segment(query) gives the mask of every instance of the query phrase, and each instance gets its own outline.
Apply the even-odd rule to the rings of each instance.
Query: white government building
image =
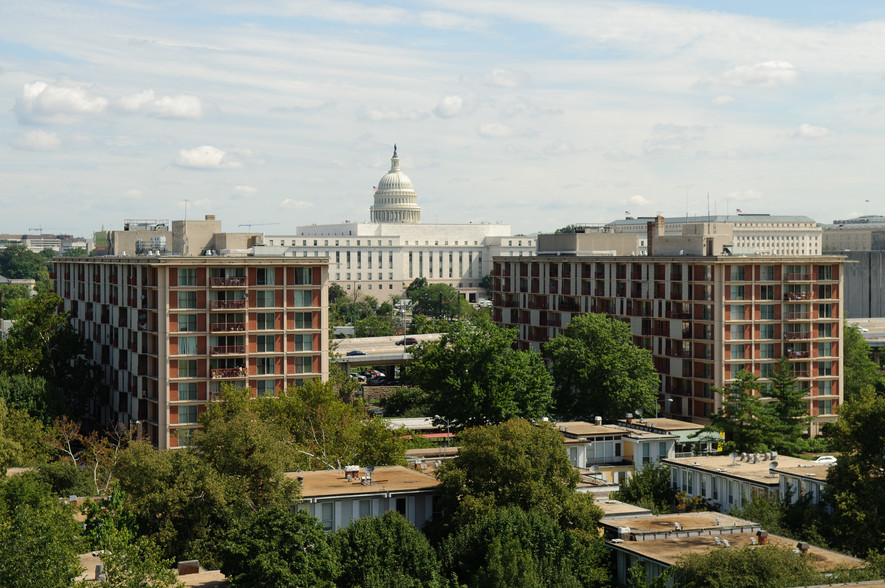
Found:
[[[355,288],[382,299],[386,296],[400,295],[415,278],[423,277],[431,284],[444,283],[456,288],[472,302],[486,295],[480,281],[491,272],[493,256],[529,256],[535,253],[536,238],[532,236],[511,236],[510,224],[422,224],[416,193],[411,181],[400,169],[400,162],[395,145],[390,171],[380,179],[374,194],[374,203],[370,208],[370,223],[348,222],[338,224],[298,226],[294,235],[264,235],[264,245],[270,248],[282,248],[285,254],[301,257],[329,257],[329,280],[339,283],[347,289]]]

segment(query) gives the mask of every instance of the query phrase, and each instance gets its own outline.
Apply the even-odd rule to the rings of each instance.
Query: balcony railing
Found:
[[[246,367],[235,367],[233,368],[215,368],[210,370],[210,375],[211,379],[232,378],[239,378],[246,377]]]
[[[805,339],[811,339],[811,331],[789,331],[784,333],[784,339],[788,340]]]
[[[793,376],[797,378],[806,378],[811,377],[811,371],[809,370],[793,370]]]
[[[788,351],[785,356],[789,359],[805,359],[811,357],[810,351]]]
[[[243,322],[228,322],[226,323],[214,323],[210,324],[210,331],[215,332],[238,332],[245,331],[246,324]]]
[[[791,301],[803,301],[812,300],[814,297],[812,291],[804,291],[802,292],[788,292],[784,294],[784,300]]]
[[[786,320],[795,320],[810,319],[810,312],[806,311],[791,311],[785,313]]]
[[[245,354],[245,345],[228,345],[224,346],[210,346],[210,354],[213,355],[238,354]]]
[[[210,303],[210,309],[245,309],[247,300],[211,300]]]
[[[239,276],[237,277],[211,277],[209,281],[210,286],[224,286],[245,287],[247,284],[247,278],[244,276]]]
[[[811,273],[787,273],[785,276],[786,281],[810,281],[813,279]]]

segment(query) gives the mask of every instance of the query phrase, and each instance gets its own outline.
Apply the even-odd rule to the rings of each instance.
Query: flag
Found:
[[[742,209],[736,209],[737,213],[743,213]]]
[[[629,211],[625,211],[625,214],[629,216],[630,214],[631,216],[631,212]]]

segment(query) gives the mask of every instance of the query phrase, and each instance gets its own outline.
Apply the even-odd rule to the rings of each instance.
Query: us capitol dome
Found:
[[[374,204],[370,208],[371,223],[407,223],[416,224],[420,223],[421,208],[417,204],[417,196],[410,179],[401,170],[396,145],[391,160],[391,170],[380,179],[374,195]]]

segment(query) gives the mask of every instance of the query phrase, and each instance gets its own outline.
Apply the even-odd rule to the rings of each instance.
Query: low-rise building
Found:
[[[298,481],[301,487],[301,502],[297,508],[307,510],[321,521],[326,531],[334,531],[347,526],[353,521],[368,516],[379,516],[390,510],[395,510],[404,516],[419,530],[434,514],[433,495],[440,483],[436,478],[416,470],[400,466],[375,467],[373,471],[349,465],[345,470],[329,470],[286,473],[287,477]]]
[[[779,497],[783,501],[795,502],[803,497],[809,497],[811,504],[821,503],[827,484],[827,478],[831,464],[822,464],[808,461],[804,463],[779,465],[772,471],[779,476]]]

